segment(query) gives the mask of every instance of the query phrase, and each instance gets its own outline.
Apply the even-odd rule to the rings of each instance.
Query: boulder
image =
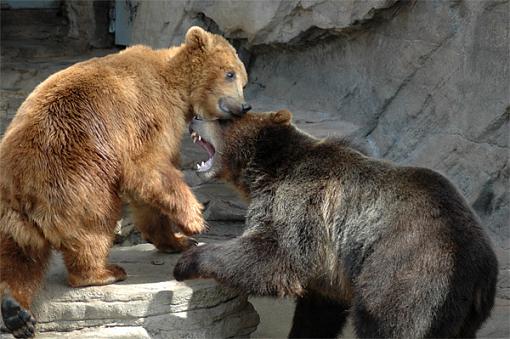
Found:
[[[149,243],[135,246],[113,248],[110,257],[111,262],[121,265],[127,270],[128,277],[125,281],[110,285],[72,289],[66,284],[66,274],[62,259],[58,255],[54,255],[44,286],[34,302],[33,312],[38,319],[38,338],[193,338],[246,337],[255,330],[259,321],[258,315],[245,296],[241,296],[232,291],[222,287],[212,280],[199,280],[179,282],[172,279],[172,270],[179,256],[159,253]]]

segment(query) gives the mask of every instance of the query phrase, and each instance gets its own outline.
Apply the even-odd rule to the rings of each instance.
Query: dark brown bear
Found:
[[[221,244],[212,244],[193,248],[183,254],[174,271],[177,280],[211,277],[226,285],[251,295],[297,296],[297,305],[290,337],[336,337],[342,329],[349,314],[353,315],[356,334],[360,337],[414,338],[435,337],[474,337],[493,307],[497,276],[497,261],[489,240],[476,216],[456,189],[446,178],[429,169],[401,166],[367,157],[343,141],[334,139],[318,140],[304,133],[290,123],[291,115],[287,110],[266,114],[250,114],[234,121],[221,123],[193,120],[191,126],[195,138],[215,152],[208,169],[201,167],[202,176],[221,178],[235,185],[250,201],[246,219],[247,229],[241,237]]]

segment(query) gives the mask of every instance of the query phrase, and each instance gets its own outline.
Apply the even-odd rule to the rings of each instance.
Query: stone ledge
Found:
[[[212,280],[199,280],[183,282],[172,281],[172,270],[179,256],[157,252],[151,244],[142,244],[137,246],[113,248],[109,261],[118,264],[125,268],[128,274],[128,280],[110,285],[73,289],[68,286],[66,280],[67,275],[60,255],[54,255],[44,286],[34,303],[33,311],[38,320],[38,337],[43,338],[65,337],[86,338],[163,338],[248,337],[256,328],[259,322],[259,316],[245,296],[240,296],[233,292],[220,286]],[[2,334],[2,338],[10,337]]]

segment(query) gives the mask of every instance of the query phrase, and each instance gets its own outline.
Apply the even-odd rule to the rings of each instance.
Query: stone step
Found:
[[[139,326],[126,326],[124,327],[98,327],[90,330],[90,328],[68,332],[55,332],[41,333],[36,337],[39,339],[68,338],[93,339],[150,339],[151,337],[143,327]]]
[[[9,58],[17,60],[21,60],[38,61],[38,59],[53,58],[60,58],[64,56],[79,56],[88,52],[84,45],[79,40],[65,39],[58,39],[54,38],[50,39],[31,39],[21,38],[19,39],[10,39],[2,40],[2,47],[1,52],[2,58]]]
[[[98,57],[117,52],[119,49],[98,49],[75,55],[68,55],[48,56],[27,60],[22,58],[10,57],[2,58],[1,69],[2,76],[1,89],[8,90],[24,91],[28,94],[32,91],[35,86],[43,81],[52,74],[68,67],[76,63],[90,59],[94,57]]]
[[[125,281],[110,285],[73,289],[66,284],[66,272],[60,255],[54,255],[44,286],[34,302],[33,311],[38,320],[38,337],[43,338],[65,337],[71,338],[163,338],[246,337],[255,330],[259,322],[259,316],[245,296],[240,296],[233,291],[222,287],[212,280],[199,280],[180,282],[172,280],[172,272],[179,255],[164,254],[156,251],[151,244],[113,248],[109,260],[127,269],[128,277]]]

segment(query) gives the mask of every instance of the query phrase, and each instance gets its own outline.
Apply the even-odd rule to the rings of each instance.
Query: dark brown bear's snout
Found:
[[[239,102],[238,100],[231,97],[221,97],[218,103],[220,110],[230,116],[225,117],[228,118],[232,115],[241,116],[251,110],[252,106],[245,102]]]

